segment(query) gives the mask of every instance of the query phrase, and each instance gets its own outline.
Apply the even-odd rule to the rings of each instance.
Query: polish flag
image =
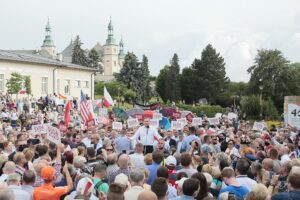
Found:
[[[110,106],[114,106],[114,102],[111,96],[108,92],[105,86],[104,87],[104,92],[103,105],[108,108]]]

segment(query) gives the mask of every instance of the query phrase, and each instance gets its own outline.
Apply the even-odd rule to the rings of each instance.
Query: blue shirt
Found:
[[[117,137],[115,140],[116,149],[118,153],[122,153],[123,150],[126,150],[127,154],[130,150],[131,142],[126,136],[119,136],[121,137]]]
[[[154,163],[150,165],[148,165],[145,167],[149,170],[150,174],[149,172],[149,177],[147,181],[147,184],[151,185],[154,180],[157,176],[157,169],[161,166],[160,162],[158,165],[158,163]]]
[[[249,189],[243,186],[234,186],[230,185],[220,190],[219,196],[220,196],[221,193],[226,192],[232,193],[238,197],[242,198],[243,200],[246,196],[246,194],[250,192]],[[219,200],[219,198],[218,196],[218,200]]]
[[[290,200],[300,200],[300,192],[298,191],[291,191],[289,192],[281,192],[277,193],[271,197],[271,200],[283,200],[281,199]]]
[[[182,195],[175,198],[170,199],[172,200],[192,200],[196,199],[192,196]]]
[[[192,134],[190,135],[185,138],[184,139],[182,143],[180,152],[182,152],[180,153],[188,151],[191,147],[190,143],[195,140],[199,143],[197,144],[201,146],[201,142],[199,138],[200,137],[195,136],[197,135]]]

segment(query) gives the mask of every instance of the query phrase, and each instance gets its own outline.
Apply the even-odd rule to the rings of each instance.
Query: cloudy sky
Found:
[[[0,0],[0,49],[36,49],[41,46],[44,36],[44,27],[49,16],[53,31],[53,38],[58,51],[62,51],[69,43],[72,37],[80,35],[85,48],[90,48],[97,42],[104,43],[107,35],[107,24],[111,15],[115,30],[115,38],[119,41],[122,35],[126,50],[135,52],[140,59],[143,53],[148,56],[151,74],[156,76],[162,67],[167,64],[175,52],[179,54],[181,68],[191,65],[194,59],[200,57],[203,49],[208,43],[212,44],[225,59],[227,75],[234,81],[248,81],[249,76],[245,70],[252,65],[258,48],[276,48],[282,51],[287,58],[293,62],[300,61],[300,0],[147,0],[25,0]]]

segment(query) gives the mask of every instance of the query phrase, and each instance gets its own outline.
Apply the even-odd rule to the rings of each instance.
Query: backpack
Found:
[[[93,194],[97,197],[99,197],[99,193],[98,189],[104,182],[101,180],[98,182],[97,183],[94,187],[94,193]]]

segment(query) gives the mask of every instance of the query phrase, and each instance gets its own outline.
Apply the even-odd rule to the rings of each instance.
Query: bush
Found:
[[[279,119],[279,115],[277,110],[275,106],[273,101],[269,98],[267,100],[263,101],[263,113],[264,119],[269,120],[277,120]]]
[[[220,106],[216,105],[194,105],[196,106],[185,104],[177,104],[176,106],[182,110],[187,110],[197,114],[199,116],[200,114],[204,114],[208,116],[209,117],[214,117],[216,113],[221,113],[225,112],[225,109]]]

